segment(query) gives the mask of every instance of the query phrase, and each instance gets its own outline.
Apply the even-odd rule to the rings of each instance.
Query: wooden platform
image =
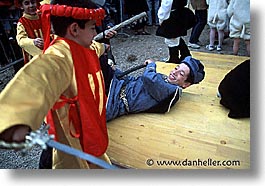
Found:
[[[203,82],[183,90],[183,94],[180,101],[173,107],[169,113],[163,114],[136,114],[124,116],[116,119],[108,123],[109,137],[110,141],[107,153],[114,162],[126,167],[141,169],[242,169],[250,168],[250,119],[231,119],[227,116],[228,110],[221,106],[216,95],[218,85],[225,75],[233,68],[248,58],[229,55],[211,54],[207,53],[193,52],[193,57],[199,59],[204,63],[206,70],[206,76]],[[167,74],[176,65],[158,62],[158,71]],[[226,164],[217,166],[218,161]],[[181,166],[176,164],[181,162]]]

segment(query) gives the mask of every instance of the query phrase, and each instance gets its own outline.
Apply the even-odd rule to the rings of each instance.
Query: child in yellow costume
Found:
[[[43,39],[42,25],[41,18],[39,13],[37,13],[37,8],[39,5],[39,1],[37,0],[15,0],[15,5],[23,10],[23,15],[19,20],[17,26],[17,32],[16,39],[18,44],[22,49],[24,60],[24,64],[25,64],[34,56],[42,53],[43,48],[44,44]]]
[[[46,4],[41,7],[43,25],[49,26],[44,29],[44,53],[37,56],[21,69],[0,94],[0,139],[9,142],[21,142],[25,140],[25,136],[29,131],[38,129],[40,124],[46,115],[48,122],[51,126],[52,130],[50,132],[55,134],[57,140],[60,142],[101,158],[110,163],[109,159],[105,153],[108,145],[108,139],[106,123],[106,100],[105,91],[102,73],[99,64],[98,56],[104,52],[103,44],[94,45],[94,50],[90,49],[92,41],[96,34],[95,25],[100,24],[104,16],[104,10],[100,8],[96,8],[94,4],[87,0],[79,1],[53,0],[50,5]],[[86,168],[93,167],[85,161],[56,150],[53,151],[53,168]],[[49,20],[51,20],[54,32],[58,36],[49,44],[50,27]]]

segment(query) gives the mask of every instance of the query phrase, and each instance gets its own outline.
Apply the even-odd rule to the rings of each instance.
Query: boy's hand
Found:
[[[20,125],[16,125],[12,127],[7,129],[1,133],[0,134],[0,140],[3,140],[7,142],[24,142],[25,140],[25,136],[31,131],[29,126],[21,124]]]
[[[113,30],[111,30],[107,32],[105,36],[106,39],[110,39],[116,35],[117,33],[117,31]]]
[[[144,65],[147,65],[151,63],[154,63],[154,60],[150,59],[147,59],[144,63]]]
[[[34,41],[34,45],[42,50],[43,50],[44,44],[44,42],[42,38],[35,38]]]

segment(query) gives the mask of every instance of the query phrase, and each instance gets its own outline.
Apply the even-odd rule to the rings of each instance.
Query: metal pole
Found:
[[[123,22],[123,1],[121,0],[119,1],[120,5],[120,22]],[[123,32],[123,28],[121,28],[120,32],[117,34],[121,35],[125,35],[126,37],[130,36],[128,34]]]

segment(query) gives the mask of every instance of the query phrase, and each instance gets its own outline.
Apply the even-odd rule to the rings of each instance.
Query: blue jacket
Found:
[[[167,77],[164,75],[156,72],[156,63],[151,63],[147,65],[143,76],[136,77],[128,76],[122,79],[118,79],[116,75],[120,73],[120,71],[116,70],[110,86],[110,90],[108,95],[107,106],[107,121],[108,121],[122,115],[128,114],[125,108],[125,105],[120,97],[121,87],[126,86],[125,92],[129,107],[129,113],[150,112],[157,113],[161,113],[168,112],[173,105],[178,101],[182,91],[180,86],[171,84],[166,81]]]

